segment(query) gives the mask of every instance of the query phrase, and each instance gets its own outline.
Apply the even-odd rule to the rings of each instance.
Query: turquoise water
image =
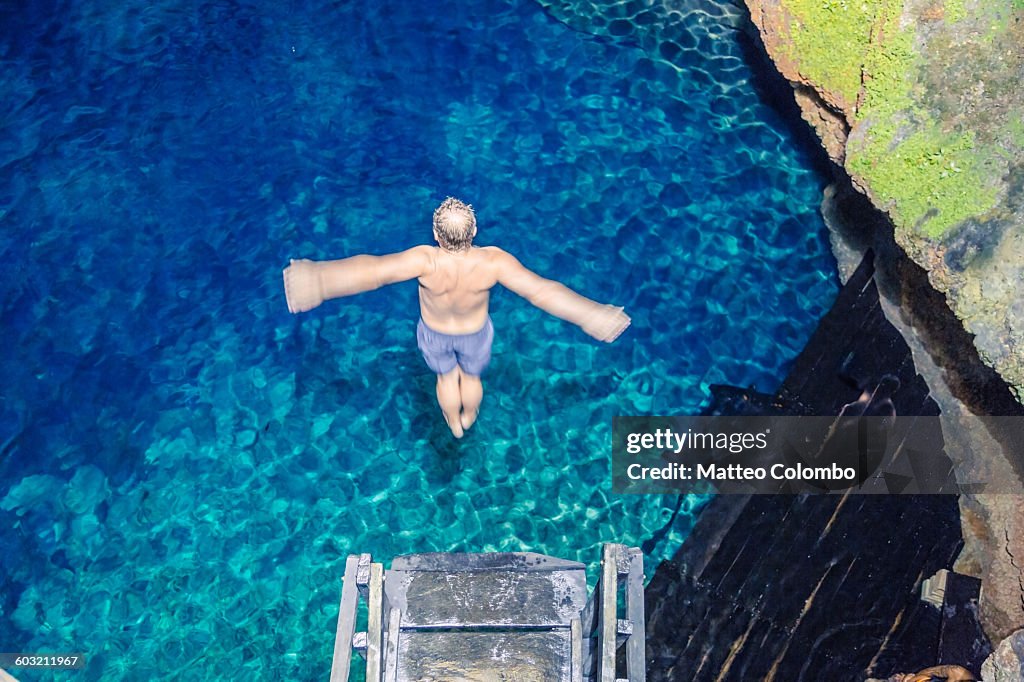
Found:
[[[613,415],[697,411],[714,382],[774,388],[836,291],[834,265],[817,209],[822,181],[772,110],[760,103],[741,55],[736,8],[702,3],[635,15],[631,4],[544,7],[534,2],[379,2],[75,2],[0,5],[0,173],[0,322],[9,350],[0,362],[0,648],[9,651],[82,651],[90,660],[82,679],[315,679],[328,672],[343,562],[348,552],[370,552],[387,562],[395,554],[436,550],[535,550],[595,564],[602,541],[641,543],[666,523],[676,500],[610,494],[610,428]],[[429,240],[431,210],[448,194],[477,206],[480,244],[500,244],[532,268],[596,299],[626,306],[634,325],[615,345],[602,345],[504,291],[492,297],[496,339],[481,419],[463,441],[452,440],[434,403],[433,378],[415,351],[416,289],[414,282],[331,303],[295,318],[285,308],[279,272],[290,256],[323,259],[405,248]],[[647,556],[649,572],[680,545],[701,501],[687,500],[682,517]]]

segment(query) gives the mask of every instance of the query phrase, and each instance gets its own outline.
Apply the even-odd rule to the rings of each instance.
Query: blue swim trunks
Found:
[[[468,375],[479,376],[490,362],[494,330],[489,315],[483,328],[473,334],[451,335],[438,332],[427,326],[420,317],[417,327],[417,344],[428,367],[437,374],[446,374],[454,370],[457,364]]]

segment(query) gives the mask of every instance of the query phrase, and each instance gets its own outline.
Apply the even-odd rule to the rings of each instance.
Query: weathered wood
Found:
[[[597,649],[594,637],[584,637],[583,642],[583,664],[582,666],[584,677],[591,681],[595,676],[595,663],[597,656]]]
[[[646,638],[645,627],[643,554],[639,548],[630,548],[625,551],[629,555],[630,567],[626,581],[625,604],[626,616],[632,626],[632,632],[626,643],[626,665],[627,675],[630,682],[646,682],[645,646]]]
[[[378,682],[381,678],[382,648],[382,616],[383,586],[383,568],[381,563],[372,563],[369,570],[368,601],[368,617],[366,651],[366,682]]]
[[[621,545],[607,544],[603,547],[602,570],[598,588],[600,595],[598,637],[599,666],[597,674],[598,682],[615,682],[615,673],[616,632],[617,620],[616,608],[617,596],[617,567],[618,557]]]
[[[572,682],[583,682],[583,645],[582,626],[579,618],[573,618],[570,623],[571,649],[571,678]]]
[[[598,590],[595,586],[595,590],[591,594],[580,616],[584,637],[589,637],[594,631],[597,625],[599,594]]]
[[[398,682],[421,682],[425,680],[514,680],[518,682],[557,682],[570,679],[571,643],[570,630],[561,628],[544,631],[465,631],[403,630],[399,644],[399,659]]]
[[[352,641],[355,627],[357,600],[358,595],[356,581],[359,557],[355,555],[349,555],[346,560],[346,566],[339,609],[330,682],[348,682],[351,661]]]
[[[392,563],[391,571],[432,571],[443,572],[477,570],[514,570],[520,572],[569,570],[585,570],[585,566],[581,563],[530,552],[499,552],[497,553],[423,553],[396,557]]]
[[[619,550],[617,554],[616,568],[617,572],[617,577],[624,578],[628,575],[631,567],[630,557],[628,553],[629,548],[624,545],[619,545]]]
[[[423,555],[396,558],[385,579],[383,568],[365,555],[348,557],[336,645],[336,657],[344,650],[345,664],[332,667],[332,682],[347,682],[353,644],[364,654],[368,682],[420,682],[424,680],[474,680],[507,679],[528,682],[615,682],[616,637],[633,641],[632,634],[638,632],[637,623],[617,618],[619,581],[636,572],[642,600],[642,557],[636,549],[636,558],[622,545],[604,546],[601,580],[588,602],[584,565],[531,553]],[[353,633],[358,594],[365,594],[369,608],[367,632]],[[642,605],[640,601],[640,629],[642,633]],[[386,613],[387,629],[380,627]],[[343,623],[342,613],[351,614]]]
[[[633,629],[632,623],[626,619],[618,619],[616,629],[616,648],[621,647],[629,638],[632,635]]]
[[[359,559],[356,576],[356,582],[361,596],[366,599],[368,595],[368,586],[370,570],[370,565],[372,562],[371,555],[367,553],[359,554]]]
[[[594,636],[597,626],[600,596],[600,578],[598,584],[590,595],[586,605],[581,614],[581,622],[583,642],[583,668],[585,677],[591,677],[594,671],[595,661],[598,655],[596,651]]]
[[[403,627],[434,628],[467,627],[516,627],[527,628],[568,627],[569,621],[579,613],[586,600],[586,576],[582,567],[578,569],[549,571],[479,570],[445,572],[389,571],[386,588],[390,605],[403,611]]]
[[[398,662],[399,637],[401,625],[401,613],[399,609],[392,608],[389,613],[386,646],[384,660],[384,678],[385,682],[396,682],[397,678]]]

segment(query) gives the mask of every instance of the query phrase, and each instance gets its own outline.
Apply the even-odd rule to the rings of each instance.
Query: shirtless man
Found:
[[[498,282],[544,311],[575,324],[596,339],[612,343],[631,322],[621,307],[601,304],[581,296],[560,283],[540,277],[523,266],[515,257],[497,247],[473,247],[472,240],[478,231],[472,207],[450,197],[433,214],[433,235],[438,247],[424,245],[384,256],[359,255],[335,261],[292,260],[283,273],[288,308],[293,314],[310,310],[328,299],[352,295],[415,278],[419,281],[420,318],[417,329],[417,343],[428,366],[437,374],[436,397],[453,435],[458,439],[476,420],[483,393],[480,375],[490,360],[494,330],[488,313],[489,291]]]

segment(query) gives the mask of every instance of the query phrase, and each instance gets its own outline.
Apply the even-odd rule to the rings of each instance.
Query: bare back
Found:
[[[428,256],[430,264],[424,273],[418,277],[420,308],[421,315],[426,325],[438,332],[449,334],[467,334],[475,332],[484,327],[488,313],[490,289],[498,282],[498,267],[494,261],[495,249],[488,247],[474,247],[462,252],[449,252],[437,247],[426,247],[431,250]]]

